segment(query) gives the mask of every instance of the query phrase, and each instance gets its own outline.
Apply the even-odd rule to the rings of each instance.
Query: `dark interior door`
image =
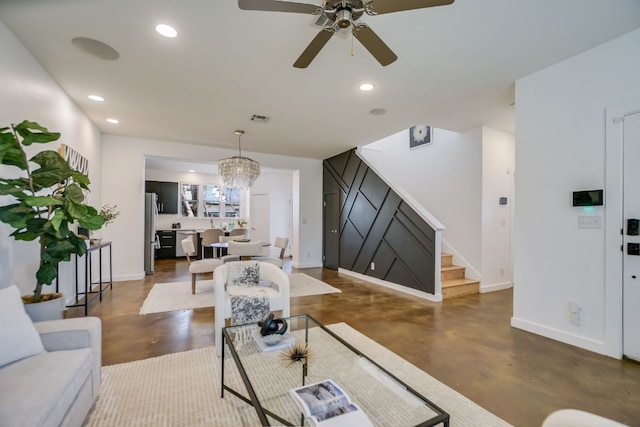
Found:
[[[339,266],[339,212],[338,193],[330,193],[324,195],[324,243],[323,247],[324,253],[324,266],[331,269],[337,270]]]

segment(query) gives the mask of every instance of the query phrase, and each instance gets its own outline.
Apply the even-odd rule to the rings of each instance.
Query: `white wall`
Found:
[[[514,242],[514,309],[512,325],[530,331],[618,358],[621,353],[621,307],[607,306],[607,301],[619,301],[621,297],[621,278],[605,281],[605,243],[607,239],[620,239],[615,231],[607,234],[604,229],[578,229],[578,216],[586,213],[621,219],[619,207],[607,205],[588,212],[571,206],[571,191],[604,188],[606,192],[619,192],[619,182],[605,182],[605,173],[615,175],[615,171],[605,171],[605,112],[608,108],[640,97],[640,29],[522,79],[516,82],[516,191]],[[570,323],[567,306],[572,300],[582,306],[583,322],[577,326]]]
[[[409,148],[409,131],[408,129],[361,148],[360,154],[389,182],[405,190],[447,228],[442,233],[443,244],[455,249],[464,259],[470,268],[480,277],[482,229],[481,217],[482,203],[482,129],[477,129],[462,134],[433,128],[432,143],[414,148]]]
[[[0,50],[2,57],[0,64],[0,128],[26,119],[36,121],[50,130],[61,133],[60,142],[73,148],[88,159],[91,192],[88,200],[90,204],[97,208],[101,207],[101,172],[100,153],[101,137],[98,130],[67,96],[50,76],[4,25],[0,21]],[[8,236],[13,230],[6,225],[0,222],[0,288],[13,284],[17,284],[23,294],[31,293],[35,284],[35,272],[38,267],[39,254],[36,242],[16,242]],[[60,289],[69,298],[75,295],[73,281],[74,274],[71,263],[62,263],[60,267]],[[58,149],[58,142],[46,145],[29,147],[28,155],[31,156],[41,149]],[[0,173],[14,173],[18,174],[19,169],[0,166]],[[0,205],[11,204],[10,198],[0,196]],[[45,293],[53,289],[45,287]]]
[[[104,135],[102,148],[103,172],[103,181],[102,194],[104,203],[117,204],[122,213],[118,220],[104,230],[104,237],[113,241],[114,265],[114,279],[119,280],[139,279],[143,274],[143,257],[144,161],[145,155],[151,155],[178,159],[216,162],[221,158],[237,154],[233,150],[114,135]],[[299,189],[299,196],[294,196],[294,202],[299,211],[299,216],[294,223],[294,239],[298,239],[292,254],[294,266],[299,267],[321,266],[322,222],[322,164],[320,160],[271,155],[260,153],[247,153],[246,155],[258,161],[265,167],[295,170],[294,194]]]
[[[482,140],[482,246],[481,250],[482,262],[481,273],[482,277],[481,286],[481,292],[511,287],[513,278],[511,252],[513,193],[513,173],[515,161],[514,135],[485,127],[482,131],[483,135]],[[507,197],[507,205],[500,205],[498,200],[502,197]]]
[[[512,286],[511,235],[512,226],[511,213],[513,201],[514,138],[512,134],[488,128],[482,128],[459,133],[433,128],[433,143],[410,149],[408,142],[408,129],[364,147],[358,152],[393,186],[407,192],[443,225],[443,252],[453,252],[455,264],[466,266],[466,276],[481,280],[481,293]],[[508,198],[508,205],[500,206],[497,201],[503,196]]]

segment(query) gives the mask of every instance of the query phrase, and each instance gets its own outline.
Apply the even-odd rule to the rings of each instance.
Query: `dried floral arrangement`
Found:
[[[121,212],[117,209],[117,205],[112,206],[107,204],[102,206],[98,214],[104,218],[104,227],[111,223],[119,216]]]

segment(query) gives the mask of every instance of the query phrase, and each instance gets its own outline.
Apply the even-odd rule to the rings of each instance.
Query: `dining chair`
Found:
[[[286,249],[288,247],[289,239],[284,237],[277,237],[274,242],[274,246],[280,249],[279,257],[259,256],[255,256],[252,258],[261,262],[267,262],[275,265],[282,269],[283,265],[283,262]]]
[[[249,233],[249,229],[245,228],[234,228],[229,232],[229,236],[235,236],[235,238],[238,238],[238,236],[243,236],[246,238],[248,238]]]
[[[191,260],[191,256],[196,256],[195,246],[191,237],[181,240],[181,244],[189,265],[189,271],[192,277],[192,294],[195,294],[196,284],[196,274],[201,273],[213,272],[217,267],[223,264],[222,260],[213,258],[197,260]]]
[[[234,313],[233,308],[242,310],[245,305],[232,302],[232,299],[243,296],[265,298],[268,302],[268,312],[281,311],[282,317],[290,317],[290,287],[288,275],[273,264],[254,261],[229,262],[216,268],[214,274],[215,318],[214,333],[216,351],[218,356],[222,356],[222,346],[223,340],[222,329],[226,324],[226,319],[234,319],[245,318],[246,313]],[[263,319],[252,319],[248,322],[258,321]]]
[[[253,256],[261,254],[264,246],[264,244],[261,240],[246,242],[239,242],[231,240],[232,241],[228,241],[227,255],[222,257],[223,262],[239,261],[251,259]]]
[[[211,248],[211,244],[219,241],[219,237],[224,235],[224,230],[215,228],[205,229],[202,235],[202,239],[201,243],[202,247],[202,258],[205,258],[205,248]],[[212,252],[215,254],[215,251]]]

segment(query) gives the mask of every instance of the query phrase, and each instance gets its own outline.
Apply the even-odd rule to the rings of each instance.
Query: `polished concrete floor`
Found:
[[[343,293],[295,298],[291,301],[291,314],[309,314],[326,324],[344,322],[381,344],[467,397],[515,426],[540,426],[546,415],[559,408],[574,408],[591,411],[633,426],[640,426],[640,365],[599,355],[510,327],[512,311],[512,290],[456,298],[435,303],[400,293],[327,269],[314,268],[299,270],[341,289]],[[170,261],[164,260],[157,263],[155,274],[142,280],[115,283],[112,290],[106,292],[102,302],[93,301],[88,314],[101,317],[103,324],[103,365],[109,365],[213,345],[213,308],[144,315],[137,314],[141,305],[154,283],[190,280],[186,260]],[[83,316],[82,309],[69,309],[68,317]],[[287,263],[284,271],[291,271],[291,265]]]

